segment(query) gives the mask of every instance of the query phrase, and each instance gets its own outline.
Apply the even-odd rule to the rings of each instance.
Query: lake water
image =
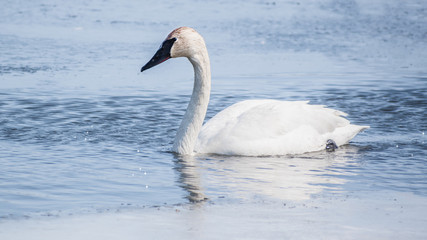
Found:
[[[206,3],[199,1],[146,2],[97,1],[55,1],[6,1],[0,11],[0,239],[7,239],[74,239],[112,239],[116,236],[137,240],[141,233],[156,238],[161,231],[167,232],[162,238],[189,238],[216,239],[220,238],[351,239],[363,238],[374,239],[422,239],[427,237],[427,152],[425,132],[427,128],[427,2],[423,1],[269,1],[243,1]],[[138,71],[151,57],[168,33],[178,26],[192,26],[205,37],[212,64],[212,92],[207,119],[231,104],[247,99],[307,100],[346,112],[352,123],[372,126],[333,153],[322,152],[280,157],[231,157],[213,155],[179,156],[169,151],[191,93],[193,72],[186,59],[172,59],[142,74]],[[85,235],[69,235],[84,224]]]

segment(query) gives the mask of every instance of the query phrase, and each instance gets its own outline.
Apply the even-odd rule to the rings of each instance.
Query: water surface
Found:
[[[227,212],[228,206],[263,209],[265,201],[285,207],[290,202],[300,207],[308,202],[318,207],[348,198],[361,199],[367,206],[357,201],[344,209],[366,207],[374,209],[382,204],[378,199],[391,199],[402,194],[409,197],[402,204],[427,197],[426,131],[427,127],[427,89],[426,4],[422,1],[378,1],[373,8],[367,1],[318,1],[298,2],[286,1],[268,2],[202,3],[197,1],[174,3],[124,3],[119,1],[66,3],[33,1],[24,5],[17,2],[8,2],[8,7],[0,10],[0,220],[4,224],[13,224],[14,219],[39,216],[64,216],[129,209],[134,211],[155,206],[219,205],[219,212]],[[205,36],[212,63],[213,85],[207,120],[226,107],[241,100],[264,98],[295,101],[307,100],[346,112],[353,123],[372,126],[369,130],[359,135],[349,144],[332,153],[319,152],[293,156],[249,157],[206,155],[190,157],[177,156],[169,151],[191,92],[193,74],[191,66],[185,59],[174,59],[139,75],[139,68],[150,59],[165,36],[173,29],[182,25],[192,26]],[[414,218],[398,225],[404,229],[425,222],[425,218]],[[413,212],[427,212],[426,206],[421,204]],[[336,223],[356,217],[339,218]],[[308,209],[302,215],[315,213]],[[402,219],[397,217],[392,228]]]

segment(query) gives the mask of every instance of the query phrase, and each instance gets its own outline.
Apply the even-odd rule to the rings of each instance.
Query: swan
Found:
[[[370,127],[354,125],[344,118],[345,113],[318,105],[309,105],[307,101],[282,101],[266,99],[260,100],[246,100],[235,104],[221,111],[203,125],[210,97],[211,81],[210,61],[204,39],[200,34],[190,27],[179,27],[169,34],[153,57],[141,68],[141,72],[153,67],[171,58],[186,57],[191,63],[194,69],[194,84],[191,98],[173,143],[172,151],[182,155],[211,154],[253,156],[263,156],[297,154],[333,148],[346,144],[360,132]]]

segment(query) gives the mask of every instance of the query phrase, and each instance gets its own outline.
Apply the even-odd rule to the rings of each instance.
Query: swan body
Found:
[[[153,57],[140,71],[144,71],[170,58],[179,57],[187,57],[193,66],[195,77],[193,91],[189,104],[175,138],[172,150],[180,154],[209,153],[231,155],[257,156],[297,154],[325,149],[328,140],[332,139],[339,146],[346,144],[360,132],[370,127],[354,125],[344,118],[345,113],[318,105],[310,105],[306,102],[296,102],[272,100],[248,100],[237,103],[220,112],[202,126],[206,113],[209,101],[211,84],[210,64],[207,50],[203,38],[194,29],[186,27],[180,27],[171,32]]]

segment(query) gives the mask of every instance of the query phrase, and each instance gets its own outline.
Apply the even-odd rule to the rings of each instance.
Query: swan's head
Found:
[[[183,57],[191,58],[190,59],[199,54],[206,49],[205,43],[203,37],[193,29],[188,27],[181,27],[174,30],[169,34],[151,60],[147,63],[141,68],[141,72],[142,72],[163,62],[170,58]]]

